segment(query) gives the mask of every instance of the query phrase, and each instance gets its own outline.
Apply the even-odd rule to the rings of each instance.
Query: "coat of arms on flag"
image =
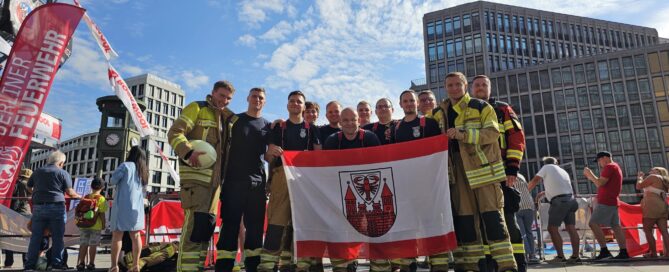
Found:
[[[340,185],[342,193],[343,211],[349,223],[360,233],[369,237],[378,237],[383,235],[388,232],[393,225],[396,219],[397,213],[392,174],[392,168],[381,168],[359,171],[345,171],[339,172]]]
[[[324,257],[348,259],[362,258],[387,259],[432,255],[455,249],[456,243],[452,215],[448,177],[448,139],[442,135],[408,142],[382,146],[342,150],[310,151],[284,151],[283,164],[289,187],[295,243],[294,248],[297,257]]]

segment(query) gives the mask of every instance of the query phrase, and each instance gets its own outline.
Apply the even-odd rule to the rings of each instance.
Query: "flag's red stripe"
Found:
[[[361,258],[368,259],[384,259],[403,258],[421,256],[428,256],[454,250],[457,246],[456,237],[454,231],[447,234],[425,238],[389,242],[379,243],[345,242],[336,243],[332,242],[311,240],[309,241],[296,241],[296,253],[297,257],[324,257],[346,259],[357,259]]]
[[[341,150],[311,151],[310,152],[292,151],[286,151],[283,153],[284,165],[288,166],[307,167],[321,167],[336,166],[359,165],[388,162],[414,158],[421,157],[444,151],[448,149],[448,138],[444,135],[440,135],[408,142],[406,142],[382,146]]]

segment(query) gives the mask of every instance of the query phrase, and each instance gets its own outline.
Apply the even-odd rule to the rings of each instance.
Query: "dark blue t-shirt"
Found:
[[[341,128],[334,128],[332,127],[328,124],[325,125],[320,127],[319,126],[320,142],[324,144],[326,144],[325,143],[329,136],[338,132],[341,131]]]
[[[266,151],[269,142],[270,128],[270,122],[261,117],[257,118],[250,116],[245,113],[237,114],[238,119],[234,123],[231,135],[231,143],[227,170],[225,178],[226,182],[231,181],[246,181],[261,182],[265,180],[264,171],[264,166],[261,158]]]
[[[28,187],[33,187],[32,199],[33,203],[46,202],[65,202],[64,194],[66,190],[72,187],[72,180],[70,174],[64,170],[59,168],[53,164],[48,165],[38,169],[34,172],[28,181]]]
[[[393,130],[395,127],[395,120],[391,120],[389,123],[384,125],[379,122],[371,123],[364,126],[363,129],[368,130],[374,133],[375,133],[381,144],[382,145],[390,144],[392,128]]]
[[[431,118],[423,117],[418,117],[413,120],[409,122],[405,122],[403,119],[398,122],[400,122],[399,126],[395,123],[395,127],[391,128],[391,142],[394,143],[404,142],[422,138],[434,136],[438,135],[442,132],[439,127],[438,122]],[[424,126],[420,125],[420,118],[424,118],[425,122]]]
[[[336,150],[358,148],[368,147],[375,146],[379,146],[380,142],[377,136],[373,132],[366,130],[362,130],[364,134],[361,140],[359,131],[356,133],[356,137],[352,140],[348,140],[344,135],[339,133],[335,133],[329,136],[324,144],[323,149],[330,150]]]
[[[272,131],[271,139],[271,143],[280,147],[284,150],[299,151],[314,150],[314,145],[321,145],[319,131],[317,127],[303,121],[302,123],[296,124],[292,123],[290,120],[286,120],[284,125],[276,125]],[[274,163],[274,166],[282,165],[281,159],[277,158]]]

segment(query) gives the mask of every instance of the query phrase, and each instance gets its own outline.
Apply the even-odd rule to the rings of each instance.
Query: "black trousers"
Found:
[[[242,217],[246,230],[244,248],[246,252],[261,249],[264,229],[266,202],[267,198],[265,192],[265,183],[261,183],[254,185],[249,181],[226,180],[221,191],[221,216],[222,220],[221,233],[216,246],[218,250],[232,251],[236,252],[238,248],[238,238]],[[255,271],[255,267],[259,264],[260,259],[259,255],[253,254],[247,254],[247,271],[251,270]],[[223,259],[216,262],[221,262],[224,263],[216,266],[223,271],[230,271],[234,264],[234,259]]]

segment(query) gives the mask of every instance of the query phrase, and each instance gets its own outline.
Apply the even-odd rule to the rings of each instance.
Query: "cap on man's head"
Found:
[[[595,162],[599,161],[597,160],[603,157],[607,157],[611,158],[612,156],[610,152],[606,151],[602,151],[597,153],[596,158],[594,161]]]
[[[21,168],[20,174],[19,176],[23,178],[30,178],[33,173],[34,172],[30,169],[24,168],[22,170]]]

